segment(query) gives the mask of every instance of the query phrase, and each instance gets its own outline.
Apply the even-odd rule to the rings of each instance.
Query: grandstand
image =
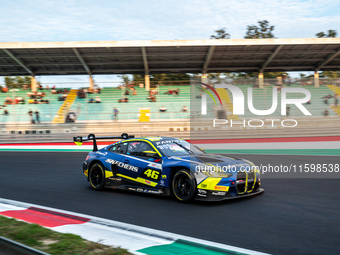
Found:
[[[112,120],[113,116],[113,108],[115,107],[119,110],[118,119],[121,120],[137,120],[139,117],[139,108],[150,108],[151,113],[150,120],[163,119],[188,119],[190,112],[190,86],[180,86],[180,94],[178,96],[163,94],[170,89],[172,90],[179,88],[174,86],[157,87],[158,94],[156,103],[147,101],[148,93],[144,88],[135,88],[138,95],[132,95],[132,90],[130,95],[124,95],[124,90],[116,88],[103,88],[100,94],[88,94],[86,98],[84,99],[77,98],[73,104],[70,111],[73,111],[78,113],[77,121],[83,122],[84,121],[99,121]],[[90,98],[94,98],[97,96],[101,97],[101,103],[89,103]],[[128,103],[118,103],[118,100],[123,97],[127,97],[129,99]],[[168,109],[164,113],[159,111],[160,106],[164,106]],[[188,112],[183,112],[182,108],[185,104],[188,108]]]
[[[148,93],[144,88],[134,87],[138,95],[132,95],[132,90],[130,95],[124,95],[125,89],[120,89],[116,87],[106,87],[102,89],[100,94],[87,94],[86,99],[76,98],[68,111],[77,113],[77,122],[81,123],[90,122],[111,122],[113,119],[113,108],[115,107],[119,110],[118,119],[121,121],[135,121],[139,119],[139,108],[149,108],[151,113],[150,121],[173,119],[183,120],[196,117],[211,118],[217,116],[217,111],[218,107],[211,100],[207,100],[208,106],[208,113],[205,117],[200,115],[200,107],[201,100],[197,97],[203,92],[196,88],[194,89],[189,85],[175,86],[157,86],[157,102],[149,102],[148,98]],[[40,121],[47,123],[51,123],[57,114],[63,103],[62,101],[58,101],[58,94],[52,94],[50,90],[43,90],[47,95],[43,98],[49,101],[49,104],[28,104],[27,90],[22,90],[16,89],[5,93],[0,93],[0,103],[4,104],[5,98],[8,96],[12,98],[19,96],[25,99],[26,104],[11,104],[0,110],[8,109],[9,115],[0,114],[0,123],[29,123],[30,119],[27,113],[31,110],[40,112]],[[300,87],[307,88],[311,93],[312,97],[311,104],[305,104],[305,106],[312,114],[312,118],[320,117],[327,108],[330,117],[337,117],[339,110],[333,106],[334,99],[329,99],[329,105],[324,103],[324,97],[328,95],[334,95],[334,87],[322,85],[318,88],[311,86],[294,85],[294,87]],[[272,86],[267,86],[262,89],[253,88],[254,108],[261,110],[269,109],[272,104]],[[221,100],[228,101],[228,95],[231,102],[226,103],[226,111],[229,116],[232,111],[232,93],[227,89],[227,97],[225,94]],[[289,116],[293,116],[304,117],[303,113],[295,106],[290,106]],[[281,110],[280,101],[281,95],[279,91],[278,96],[278,108],[270,117],[281,117]],[[249,85],[237,85],[247,98]],[[249,111],[248,107],[245,107],[245,116],[234,116],[236,120],[239,117],[256,117]],[[169,90],[174,90],[180,88],[180,95],[171,95],[165,93]],[[101,97],[101,103],[89,103],[90,98],[94,98],[97,96]],[[128,103],[118,103],[118,99],[125,97],[129,99]],[[289,93],[290,98],[297,98],[304,95],[299,94]],[[168,110],[160,113],[159,108],[164,105]],[[189,109],[186,113],[181,110],[184,105]]]
[[[37,111],[40,113],[40,121],[45,122],[51,122],[59,109],[63,102],[58,100],[58,94],[52,94],[51,91],[46,90],[42,91],[47,95],[43,99],[49,101],[49,104],[29,104],[28,101],[29,97],[27,95],[28,90],[17,89],[12,90],[6,93],[0,93],[0,105],[4,105],[5,99],[8,95],[12,99],[19,96],[25,99],[25,104],[8,104],[1,110],[0,121],[2,123],[29,123],[30,119],[28,113],[30,110],[34,112]],[[2,114],[4,109],[8,109],[9,115],[6,116]]]

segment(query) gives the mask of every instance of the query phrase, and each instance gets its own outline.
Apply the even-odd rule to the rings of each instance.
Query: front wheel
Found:
[[[102,164],[98,163],[96,163],[92,165],[90,170],[89,173],[89,180],[92,187],[97,190],[101,190],[104,188],[105,184],[105,172],[103,167]]]
[[[172,189],[173,193],[178,200],[182,202],[188,202],[192,200],[195,197],[197,188],[196,187],[196,183],[195,178],[191,175],[189,171],[183,169],[176,172],[172,180]]]

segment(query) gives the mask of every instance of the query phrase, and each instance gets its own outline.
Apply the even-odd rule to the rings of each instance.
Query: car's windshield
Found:
[[[204,152],[195,146],[189,143],[184,140],[178,140],[180,139],[175,140],[167,139],[161,139],[161,140],[153,142],[156,147],[160,150],[163,155],[167,157],[174,156],[196,155],[206,154]]]

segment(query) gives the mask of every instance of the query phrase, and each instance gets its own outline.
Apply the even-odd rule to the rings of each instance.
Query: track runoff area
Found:
[[[216,203],[196,203],[189,205],[183,205],[167,198],[113,191],[95,192],[89,188],[82,175],[80,165],[88,151],[92,150],[92,144],[79,147],[70,143],[46,144],[4,144],[0,146],[2,163],[5,168],[13,170],[3,176],[4,183],[1,187],[0,214],[44,226],[57,231],[77,234],[91,241],[103,240],[104,244],[120,246],[134,253],[161,254],[288,254],[293,251],[297,254],[339,254],[336,237],[340,235],[339,217],[340,203],[336,196],[340,191],[338,183],[339,171],[337,171],[339,141],[337,137],[309,137],[303,138],[269,140],[263,139],[221,140],[217,143],[206,140],[191,141],[210,152],[232,155],[229,152],[240,153],[235,155],[252,161],[261,168],[263,186],[266,190],[264,194],[252,198]],[[317,167],[326,164],[336,170],[331,173],[320,172]],[[99,142],[99,148],[111,143]],[[171,213],[175,208],[180,210],[176,213]],[[288,164],[291,172],[286,171]]]

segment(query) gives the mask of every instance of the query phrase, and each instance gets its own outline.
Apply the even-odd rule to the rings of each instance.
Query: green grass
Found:
[[[104,245],[100,243],[91,242],[81,238],[82,237],[72,234],[67,234],[59,233],[35,224],[31,224],[0,216],[0,236],[4,237],[47,253],[61,255],[65,254],[70,255],[82,255],[97,254],[101,255],[120,254],[118,255],[130,254],[127,250],[120,248]]]

